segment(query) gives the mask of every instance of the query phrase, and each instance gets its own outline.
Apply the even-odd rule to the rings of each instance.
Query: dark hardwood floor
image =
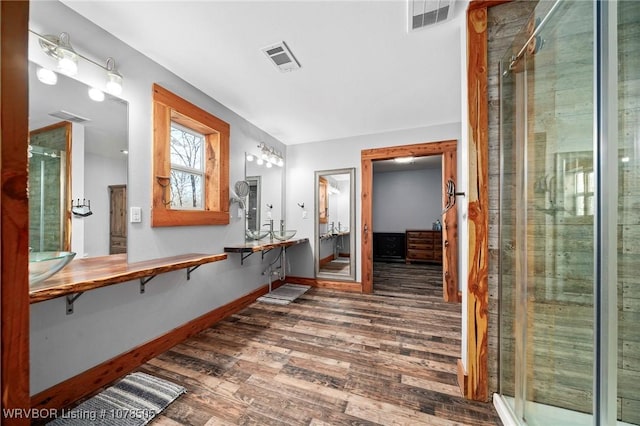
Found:
[[[460,305],[442,303],[441,268],[432,266],[376,263],[373,296],[313,288],[290,305],[272,305],[258,302],[148,362],[140,370],[181,384],[189,390],[165,410],[152,425],[227,425],[244,424],[267,425],[390,425],[500,425],[491,404],[468,401],[461,397],[456,381],[456,362],[460,354]]]

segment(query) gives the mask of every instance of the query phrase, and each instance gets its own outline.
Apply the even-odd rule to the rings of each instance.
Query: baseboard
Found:
[[[31,407],[35,409],[61,409],[80,399],[92,394],[127,374],[148,361],[183,341],[227,317],[240,311],[268,292],[268,285],[265,285],[231,302],[192,320],[170,331],[165,334],[102,363],[86,371],[66,380],[31,397]],[[272,288],[279,288],[284,282],[279,280],[272,283]]]
[[[339,257],[350,258],[350,253],[339,253],[339,255],[338,253]]]
[[[333,261],[334,260],[334,256],[332,253],[331,255],[319,260],[319,266],[321,267]]]
[[[355,292],[362,293],[362,283],[360,282],[323,280],[319,280],[314,278],[287,276],[285,281],[288,283],[306,285],[312,286],[313,287],[337,290],[348,292]]]
[[[463,363],[461,359],[458,359],[457,364],[457,376],[458,384],[462,394],[462,396],[467,397],[467,376]]]

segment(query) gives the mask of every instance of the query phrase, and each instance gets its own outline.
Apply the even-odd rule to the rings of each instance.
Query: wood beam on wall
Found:
[[[489,2],[479,1],[471,3],[467,12],[467,52],[469,156],[468,224],[469,228],[469,267],[467,301],[467,357],[465,383],[461,388],[467,398],[484,401],[488,400],[488,366],[487,359],[488,343],[488,264],[489,260],[488,223],[489,204],[488,195],[488,146],[487,43],[487,7],[504,2]]]
[[[28,87],[28,27],[29,5],[28,1],[0,1],[0,175],[2,189],[0,199],[1,220],[0,231],[1,238],[0,255],[1,277],[0,281],[1,351],[1,424],[6,425],[26,425],[31,422],[26,417],[30,406],[29,389],[29,311],[28,266],[28,213],[27,184]]]

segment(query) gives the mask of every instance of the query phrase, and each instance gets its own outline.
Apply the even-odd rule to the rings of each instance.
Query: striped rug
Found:
[[[91,425],[138,426],[147,424],[180,395],[186,392],[185,388],[162,379],[141,372],[137,372],[128,375],[117,383],[72,409],[59,412],[56,419],[48,423],[48,425],[59,425],[86,426]]]

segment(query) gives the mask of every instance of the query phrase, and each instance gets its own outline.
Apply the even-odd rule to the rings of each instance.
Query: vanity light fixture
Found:
[[[53,71],[49,69],[41,67],[38,67],[36,73],[38,80],[44,84],[53,85],[57,84],[57,74]]]
[[[97,66],[106,72],[106,77],[105,88],[108,93],[118,96],[121,94],[123,85],[123,76],[117,71],[115,61],[112,57],[107,58],[104,65],[76,52],[71,45],[70,41],[70,37],[68,33],[62,32],[58,35],[42,35],[32,30],[28,30],[38,38],[40,46],[43,52],[57,61],[57,69],[62,73],[71,76],[78,74],[78,59],[80,58]],[[38,71],[38,77],[40,80],[40,68]],[[48,80],[52,80],[50,74]],[[54,83],[45,83],[48,84],[56,84]]]
[[[262,142],[257,146],[260,150],[260,155],[255,155],[251,153],[247,153],[245,157],[247,161],[254,161],[255,158],[257,165],[266,165],[267,168],[271,168],[275,165],[279,167],[284,167],[284,160],[282,154],[278,151]]]
[[[106,88],[109,93],[117,96],[121,94],[122,90],[122,86],[123,78],[121,74],[116,70],[115,65],[115,60],[110,57],[106,59],[107,79]]]
[[[31,31],[39,37],[39,42],[40,46],[45,53],[56,60],[58,70],[64,74],[71,76],[77,75],[78,70],[78,55],[71,45],[69,33],[61,32],[58,36],[54,35],[46,35],[42,36]]]

